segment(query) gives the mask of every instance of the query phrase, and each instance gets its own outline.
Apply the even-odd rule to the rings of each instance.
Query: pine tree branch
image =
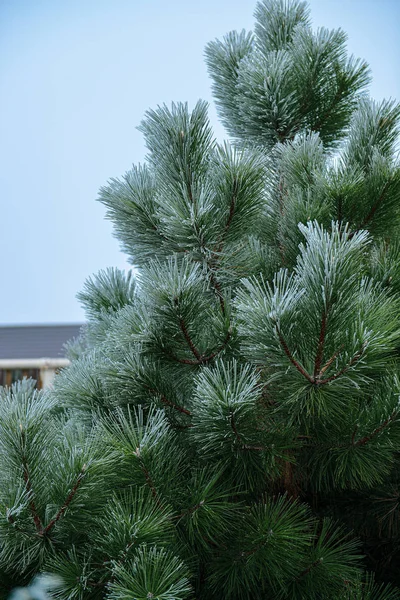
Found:
[[[213,359],[225,348],[229,341],[231,334],[230,329],[227,333],[225,338],[223,342],[220,347],[217,348],[214,352],[207,356],[202,356],[202,362],[208,362]]]
[[[67,497],[64,503],[55,516],[41,532],[41,535],[45,536],[50,532],[59,520],[64,514],[71,503],[77,492],[86,473],[86,465],[83,465],[75,483]]]
[[[158,507],[162,508],[162,504],[149,471],[146,466],[141,456],[140,450],[139,446],[133,454],[138,458],[140,467],[142,471],[145,478],[146,483],[150,489],[152,495]]]
[[[346,91],[346,87],[343,80],[341,80],[335,95],[330,105],[321,116],[315,124],[312,130],[319,133],[324,125],[339,101],[340,101],[343,94]]]
[[[285,340],[281,332],[278,327],[276,329],[280,343],[286,355],[295,368],[311,383],[316,383],[313,377],[309,375],[309,374],[301,364],[295,359],[291,353]]]
[[[174,242],[160,231],[159,227],[154,223],[151,215],[138,203],[131,200],[130,203],[133,203],[138,211],[141,212],[150,223],[150,227],[159,235],[162,240],[169,242]],[[135,195],[136,191],[133,187],[128,179],[125,180],[133,195]]]
[[[201,354],[200,354],[190,336],[185,324],[184,320],[181,316],[179,319],[179,323],[181,330],[190,349],[192,353],[198,361],[201,361]]]
[[[354,443],[354,438],[352,441],[353,445],[356,446],[363,446],[369,442],[371,440],[383,430],[395,419],[398,414],[398,410],[394,410],[390,416],[379,426],[370,434],[365,436]]]
[[[237,192],[238,184],[236,179],[234,179],[233,186],[233,190],[230,205],[228,217],[225,227],[224,232],[224,234],[228,233],[230,227],[232,222],[233,217],[235,212],[237,197]],[[220,251],[221,252],[222,251],[222,247]]]
[[[296,483],[295,479],[294,466],[293,462],[289,460],[284,460],[283,480],[283,484],[285,492],[292,498],[298,498],[300,491],[299,485]]]
[[[295,580],[298,582],[299,581],[309,574],[310,572],[320,564],[322,563],[322,558],[319,558],[312,563],[297,576]]]
[[[25,458],[23,458],[23,475],[26,488],[29,498],[29,504],[31,512],[35,525],[37,531],[41,532],[42,528],[42,524],[34,499],[34,495],[32,489],[31,483],[30,481],[28,467]]]
[[[321,322],[320,331],[317,350],[315,359],[314,368],[314,379],[320,374],[325,342],[327,323],[327,318],[328,308],[325,308],[322,314]]]
[[[32,488],[28,466],[27,459],[24,453],[22,455],[22,462],[23,476],[27,493],[29,498],[29,505],[36,529],[39,533],[42,529],[42,523],[34,499],[34,494]],[[21,422],[19,426],[20,427],[22,446],[25,447],[26,437]]]
[[[217,279],[211,267],[210,267],[208,261],[207,263],[207,268],[209,269],[210,277],[210,281],[218,298],[223,316],[225,316],[226,312],[225,303],[223,296],[221,285]]]
[[[159,396],[160,399],[162,403],[180,412],[189,416],[193,415],[192,414],[192,413],[183,407],[180,406],[167,399],[166,396],[156,390],[156,389],[146,386],[149,392],[155,395]]]
[[[363,341],[361,348],[354,356],[347,365],[338,372],[325,379],[316,379],[315,382],[319,385],[323,385],[330,382],[335,380],[348,371],[355,364],[359,361],[362,356],[367,343]]]
[[[240,444],[241,445],[241,449],[251,451],[264,451],[265,449],[264,447],[260,446],[255,446],[249,445],[244,443],[237,429],[233,413],[231,413],[230,416],[230,421],[231,427],[234,433],[236,438]]]
[[[359,229],[362,229],[371,221],[384,198],[386,194],[388,189],[390,186],[391,180],[389,179],[385,184],[380,195],[379,196],[377,200],[360,226]]]
[[[199,502],[199,503],[192,507],[184,511],[183,511],[178,515],[173,518],[178,519],[179,519],[192,514],[195,512],[205,504],[205,500],[203,500]]]
[[[362,344],[361,348],[345,367],[344,367],[338,372],[324,379],[320,379],[320,375],[330,366],[340,350],[332,356],[320,372],[318,377],[311,376],[301,364],[295,359],[290,351],[286,342],[282,334],[278,328],[276,328],[278,338],[285,353],[295,368],[313,385],[324,385],[335,380],[345,373],[360,360],[367,344],[367,341]],[[324,327],[326,327],[326,323],[321,325],[321,330],[324,334],[322,337],[323,341],[325,338]]]
[[[279,192],[278,196],[279,200],[279,208],[280,214],[283,219],[284,215],[284,195],[285,191],[283,174],[281,173],[279,181]],[[286,264],[285,249],[282,241],[277,240],[277,243],[279,250],[281,258],[281,262],[283,266]]]
[[[174,355],[172,355],[175,360],[183,364],[192,365],[200,365],[205,364],[215,358],[226,346],[229,341],[231,333],[229,330],[222,345],[209,355],[200,355],[199,359],[197,360],[179,358]]]
[[[358,429],[358,425],[356,423],[352,436],[352,445],[354,445],[355,441],[355,437]]]
[[[281,172],[279,182],[279,196],[278,194],[279,200],[279,206],[280,214],[283,218],[284,214],[284,195],[285,191],[283,174]]]
[[[206,266],[210,276],[210,281],[218,298],[223,316],[226,316],[226,308],[221,285],[215,275],[215,269],[218,263],[218,256],[222,253],[225,241],[224,239],[230,228],[234,216],[237,199],[237,181],[235,178],[233,185],[233,191],[230,204],[228,218],[222,235],[222,239],[217,250],[211,252],[214,255],[215,265],[210,264],[210,261],[206,259]],[[207,255],[207,250],[203,244],[202,247],[202,251]]]
[[[342,345],[331,357],[325,364],[322,368],[319,373],[319,376],[323,375],[330,367],[334,361],[340,353],[344,348],[344,344],[342,344]]]
[[[350,233],[348,237],[351,240],[354,236],[356,234],[367,226],[374,216],[385,196],[389,187],[390,187],[391,179],[388,179],[383,188],[376,202],[374,203],[369,212],[360,225],[355,231]]]

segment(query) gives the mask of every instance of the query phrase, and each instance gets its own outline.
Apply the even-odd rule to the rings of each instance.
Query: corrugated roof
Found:
[[[63,357],[65,353],[63,349],[63,345],[72,338],[77,337],[83,324],[58,324],[56,325],[29,325],[7,326],[0,326],[0,359],[57,358]]]

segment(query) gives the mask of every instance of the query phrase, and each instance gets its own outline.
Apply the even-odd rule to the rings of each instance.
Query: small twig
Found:
[[[358,429],[358,425],[356,423],[352,436],[352,445],[354,445],[355,437],[356,434]]]
[[[283,336],[279,329],[277,327],[277,332],[279,340],[284,351],[290,361],[297,370],[311,383],[315,383],[314,377],[311,377],[301,364],[293,357]]]
[[[232,412],[230,416],[230,421],[231,427],[234,433],[236,438],[240,444],[242,449],[245,450],[252,451],[264,451],[265,449],[264,447],[260,446],[255,446],[249,445],[244,443],[236,427],[236,424],[234,419],[234,415]]]
[[[361,348],[346,366],[344,367],[338,372],[325,379],[317,379],[316,382],[319,385],[323,385],[330,382],[335,380],[346,372],[359,361],[363,354],[365,348],[368,343],[364,342]]]
[[[362,446],[366,444],[377,435],[385,428],[390,424],[390,422],[394,420],[398,414],[398,410],[394,410],[390,416],[378,427],[369,435],[367,435],[362,438],[356,442],[354,444],[354,437],[352,441],[352,442],[354,446]]]
[[[162,403],[180,412],[189,416],[191,416],[191,412],[184,408],[184,407],[177,405],[168,399],[167,400],[166,396],[154,388],[152,388],[146,385],[145,387],[147,388],[150,393],[159,396],[160,399]]]
[[[371,208],[368,214],[363,221],[359,227],[357,231],[364,228],[371,220],[374,216],[380,204],[384,198],[389,187],[391,182],[390,179],[384,185],[380,195],[375,203]]]
[[[228,342],[231,334],[229,330],[222,345],[209,355],[200,355],[198,360],[187,359],[179,358],[174,355],[172,355],[175,360],[183,364],[194,365],[199,365],[204,364],[210,361],[214,358],[224,349]]]
[[[320,558],[316,560],[297,576],[295,580],[298,581],[300,580],[310,573],[310,571],[316,567],[322,562],[322,558]]]
[[[225,316],[226,312],[226,310],[225,303],[221,286],[209,264],[207,262],[207,268],[209,268],[210,274],[210,281],[218,298],[223,316]]]
[[[320,373],[323,356],[325,340],[326,335],[327,319],[327,315],[328,309],[323,311],[321,321],[320,331],[317,349],[314,366],[314,380]]]
[[[86,473],[86,465],[83,465],[81,470],[73,487],[67,497],[64,503],[55,516],[42,531],[40,535],[47,535],[56,524],[59,520],[64,514],[75,496],[80,485]]]
[[[205,500],[202,500],[197,504],[189,509],[186,510],[181,512],[181,513],[173,518],[178,519],[179,519],[192,514],[195,512],[205,504]]]
[[[320,376],[324,374],[325,371],[329,369],[332,364],[337,357],[344,348],[344,344],[342,344],[342,345],[332,356],[326,363],[322,368],[319,373]]]
[[[179,322],[181,330],[189,346],[191,351],[197,360],[201,360],[201,356],[199,352],[193,342],[189,334],[184,321],[183,318],[179,318]]]
[[[162,508],[162,504],[150,474],[141,456],[140,448],[136,448],[136,451],[132,453],[138,458],[140,466],[145,478],[145,480],[158,507]]]

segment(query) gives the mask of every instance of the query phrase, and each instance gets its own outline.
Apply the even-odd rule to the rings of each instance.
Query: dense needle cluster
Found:
[[[207,46],[206,57],[218,110],[232,141],[219,146],[213,136],[204,101],[191,110],[182,103],[149,111],[140,127],[149,152],[146,162],[111,182],[99,192],[122,246],[136,269],[135,276],[111,268],[89,279],[79,297],[89,321],[80,339],[68,348],[73,363],[58,376],[53,390],[41,393],[28,380],[0,392],[0,577],[3,593],[39,573],[51,573],[60,578],[51,595],[62,600],[190,600],[392,600],[399,598],[400,522],[400,173],[396,155],[400,108],[392,101],[375,103],[367,96],[368,65],[347,55],[343,31],[312,30],[305,1],[263,0],[256,7],[254,33],[232,32]]]

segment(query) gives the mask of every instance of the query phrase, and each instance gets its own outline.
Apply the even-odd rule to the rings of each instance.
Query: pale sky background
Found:
[[[95,201],[98,189],[111,177],[118,177],[146,156],[141,134],[135,129],[148,108],[176,100],[188,101],[191,107],[200,97],[211,102],[210,116],[219,140],[225,135],[214,110],[203,55],[205,43],[234,29],[252,29],[255,1],[239,0],[168,0],[0,0],[0,158],[1,214],[0,249],[1,266],[0,285],[0,324],[67,322],[81,322],[85,318],[75,297],[89,275],[108,266],[129,267],[112,234],[112,225],[104,219],[105,208]],[[400,97],[400,0],[311,0],[314,26],[341,27],[349,34],[349,51],[369,61],[374,77],[370,94],[377,99]]]

